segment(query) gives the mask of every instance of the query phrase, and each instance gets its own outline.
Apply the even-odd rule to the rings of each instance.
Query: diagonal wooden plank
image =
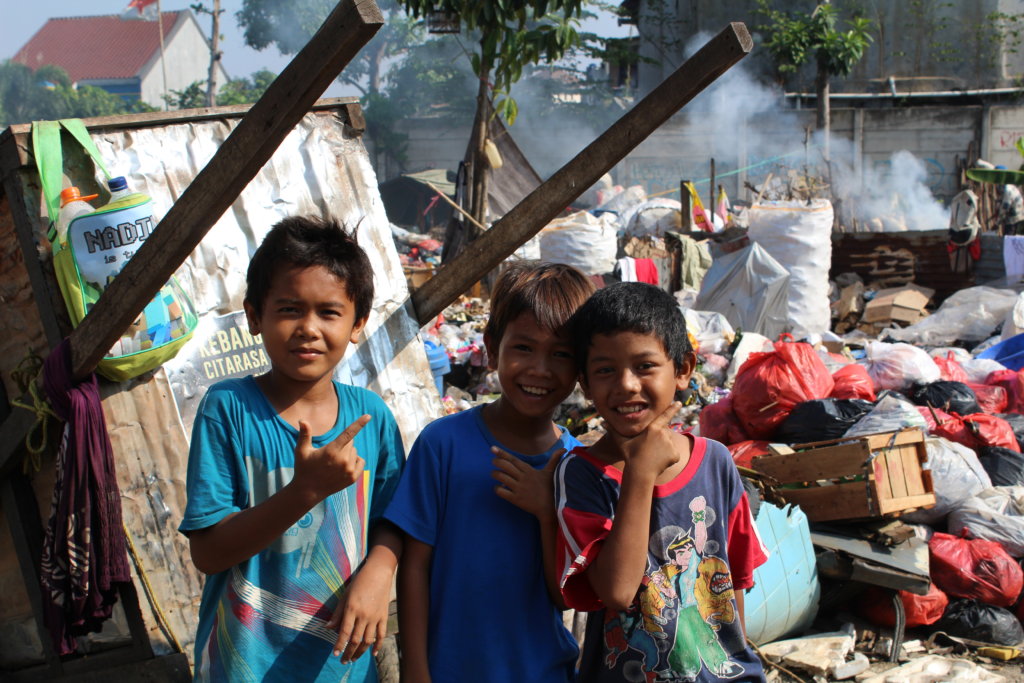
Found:
[[[632,109],[472,243],[412,295],[412,302],[421,326],[432,320],[448,305],[529,239],[668,119],[750,51],[753,42],[743,23],[731,23]]]
[[[374,0],[341,0],[317,32],[275,80],[166,214],[152,234],[106,290],[92,310],[70,336],[73,372],[78,379],[89,374],[123,332],[135,319],[269,159],[279,145],[333,80],[383,24],[383,18]]]

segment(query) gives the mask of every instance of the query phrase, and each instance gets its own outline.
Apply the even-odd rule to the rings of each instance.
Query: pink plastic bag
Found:
[[[829,397],[834,389],[834,380],[813,347],[805,343],[776,342],[774,352],[753,353],[738,371],[732,393],[733,410],[745,432],[753,439],[770,439],[795,406],[804,401]]]

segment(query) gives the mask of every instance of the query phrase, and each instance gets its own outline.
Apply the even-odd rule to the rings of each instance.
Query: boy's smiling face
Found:
[[[557,334],[540,326],[532,313],[524,313],[509,322],[499,343],[489,338],[485,339],[491,369],[496,369],[502,389],[502,399],[524,417],[550,417],[559,404],[570,394],[576,384],[577,374],[570,340],[566,333]]]
[[[349,296],[343,281],[322,266],[304,267],[282,267],[275,273],[260,312],[248,302],[244,304],[251,334],[262,334],[263,343],[272,365],[271,374],[274,380],[300,384],[314,384],[331,379],[335,367],[342,359],[349,343],[356,343],[366,320],[356,320],[355,305]]]
[[[694,355],[689,355],[681,368],[677,369],[657,335],[622,331],[605,334],[597,334],[592,338],[581,383],[588,398],[592,400],[608,431],[627,438],[640,434],[674,401],[676,392],[686,388],[694,365]]]

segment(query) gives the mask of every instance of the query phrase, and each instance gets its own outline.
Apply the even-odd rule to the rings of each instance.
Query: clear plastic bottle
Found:
[[[148,196],[142,193],[134,192],[130,189],[124,176],[118,176],[108,179],[108,185],[111,195],[110,201],[97,209],[100,210],[118,208],[139,202],[149,198]]]
[[[73,219],[81,215],[93,212],[95,208],[88,201],[98,197],[97,194],[82,196],[78,187],[73,186],[61,190],[60,199],[61,206],[56,225],[58,240],[62,243],[66,241],[68,227]]]

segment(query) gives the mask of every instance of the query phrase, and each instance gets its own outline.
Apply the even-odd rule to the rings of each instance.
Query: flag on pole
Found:
[[[713,226],[704,208],[699,195],[693,183],[691,182],[685,185],[689,191],[691,199],[692,219],[692,223],[695,228],[708,232],[713,232]]]
[[[131,0],[120,15],[122,19],[140,19],[152,21],[158,19],[158,4],[157,0]]]
[[[728,198],[724,188],[720,186],[717,201],[715,212],[722,221],[723,225],[727,225],[729,222],[729,214],[730,206]]]

